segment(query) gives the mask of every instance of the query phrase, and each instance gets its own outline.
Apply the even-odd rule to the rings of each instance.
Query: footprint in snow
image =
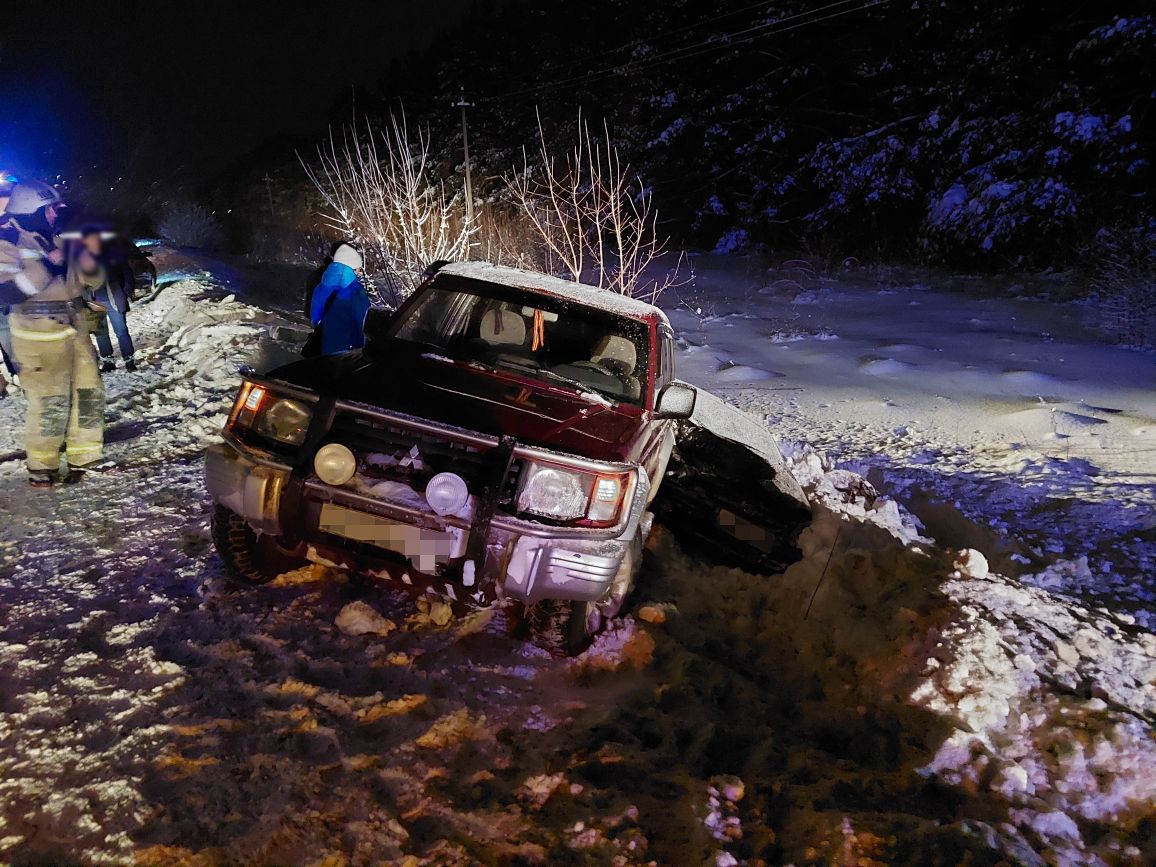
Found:
[[[866,357],[860,360],[860,368],[867,374],[883,376],[900,374],[915,368],[914,364],[891,358]]]
[[[779,372],[731,362],[720,365],[716,378],[720,382],[753,382],[781,378],[785,375]]]
[[[899,342],[893,342],[889,343],[880,343],[877,349],[890,353],[917,353],[938,352],[942,349],[934,349],[930,347],[918,344]]]
[[[1031,395],[1039,395],[1056,394],[1055,390],[1063,384],[1062,380],[1049,374],[1026,370],[1011,369],[1003,372],[1001,376],[1005,383],[1022,394]]]
[[[1058,424],[1070,427],[1092,427],[1100,425],[1107,424],[1107,420],[1064,410],[1056,410],[1053,414]]]

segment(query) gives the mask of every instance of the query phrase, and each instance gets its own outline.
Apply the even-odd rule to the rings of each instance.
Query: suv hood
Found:
[[[388,358],[372,358],[361,351],[344,355],[306,360],[271,372],[270,376],[322,393],[336,393],[339,398],[363,403],[496,436],[510,435],[522,443],[580,455],[594,460],[624,461],[634,435],[643,423],[641,407],[621,405],[495,371],[431,355],[392,355]]]

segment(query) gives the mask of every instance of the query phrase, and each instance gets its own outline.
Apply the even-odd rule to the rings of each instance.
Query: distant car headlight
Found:
[[[554,465],[531,462],[525,467],[517,499],[517,508],[520,513],[566,521],[584,519],[592,524],[605,526],[614,524],[618,520],[630,483],[631,473],[596,474]]]
[[[314,460],[314,469],[319,479],[327,484],[335,486],[343,485],[352,479],[356,472],[357,466],[357,461],[352,451],[344,445],[337,443],[329,443],[317,451]]]

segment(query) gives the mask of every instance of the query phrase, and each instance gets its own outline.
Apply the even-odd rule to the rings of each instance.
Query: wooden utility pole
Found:
[[[268,171],[267,171],[263,179],[266,187],[271,219],[276,219],[276,215],[274,205],[272,189],[272,179]]]
[[[470,158],[469,154],[467,109],[473,107],[473,103],[466,102],[463,86],[459,101],[453,105],[461,110],[464,164],[465,198],[465,213],[467,224],[472,224],[474,217]]]

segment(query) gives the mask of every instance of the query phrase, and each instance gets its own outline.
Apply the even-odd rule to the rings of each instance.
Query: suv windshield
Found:
[[[394,338],[428,346],[432,351],[459,361],[471,361],[555,385],[598,393],[617,401],[641,405],[645,396],[649,355],[649,331],[646,324],[604,311],[508,287],[464,280],[449,288],[430,287],[395,329]]]

